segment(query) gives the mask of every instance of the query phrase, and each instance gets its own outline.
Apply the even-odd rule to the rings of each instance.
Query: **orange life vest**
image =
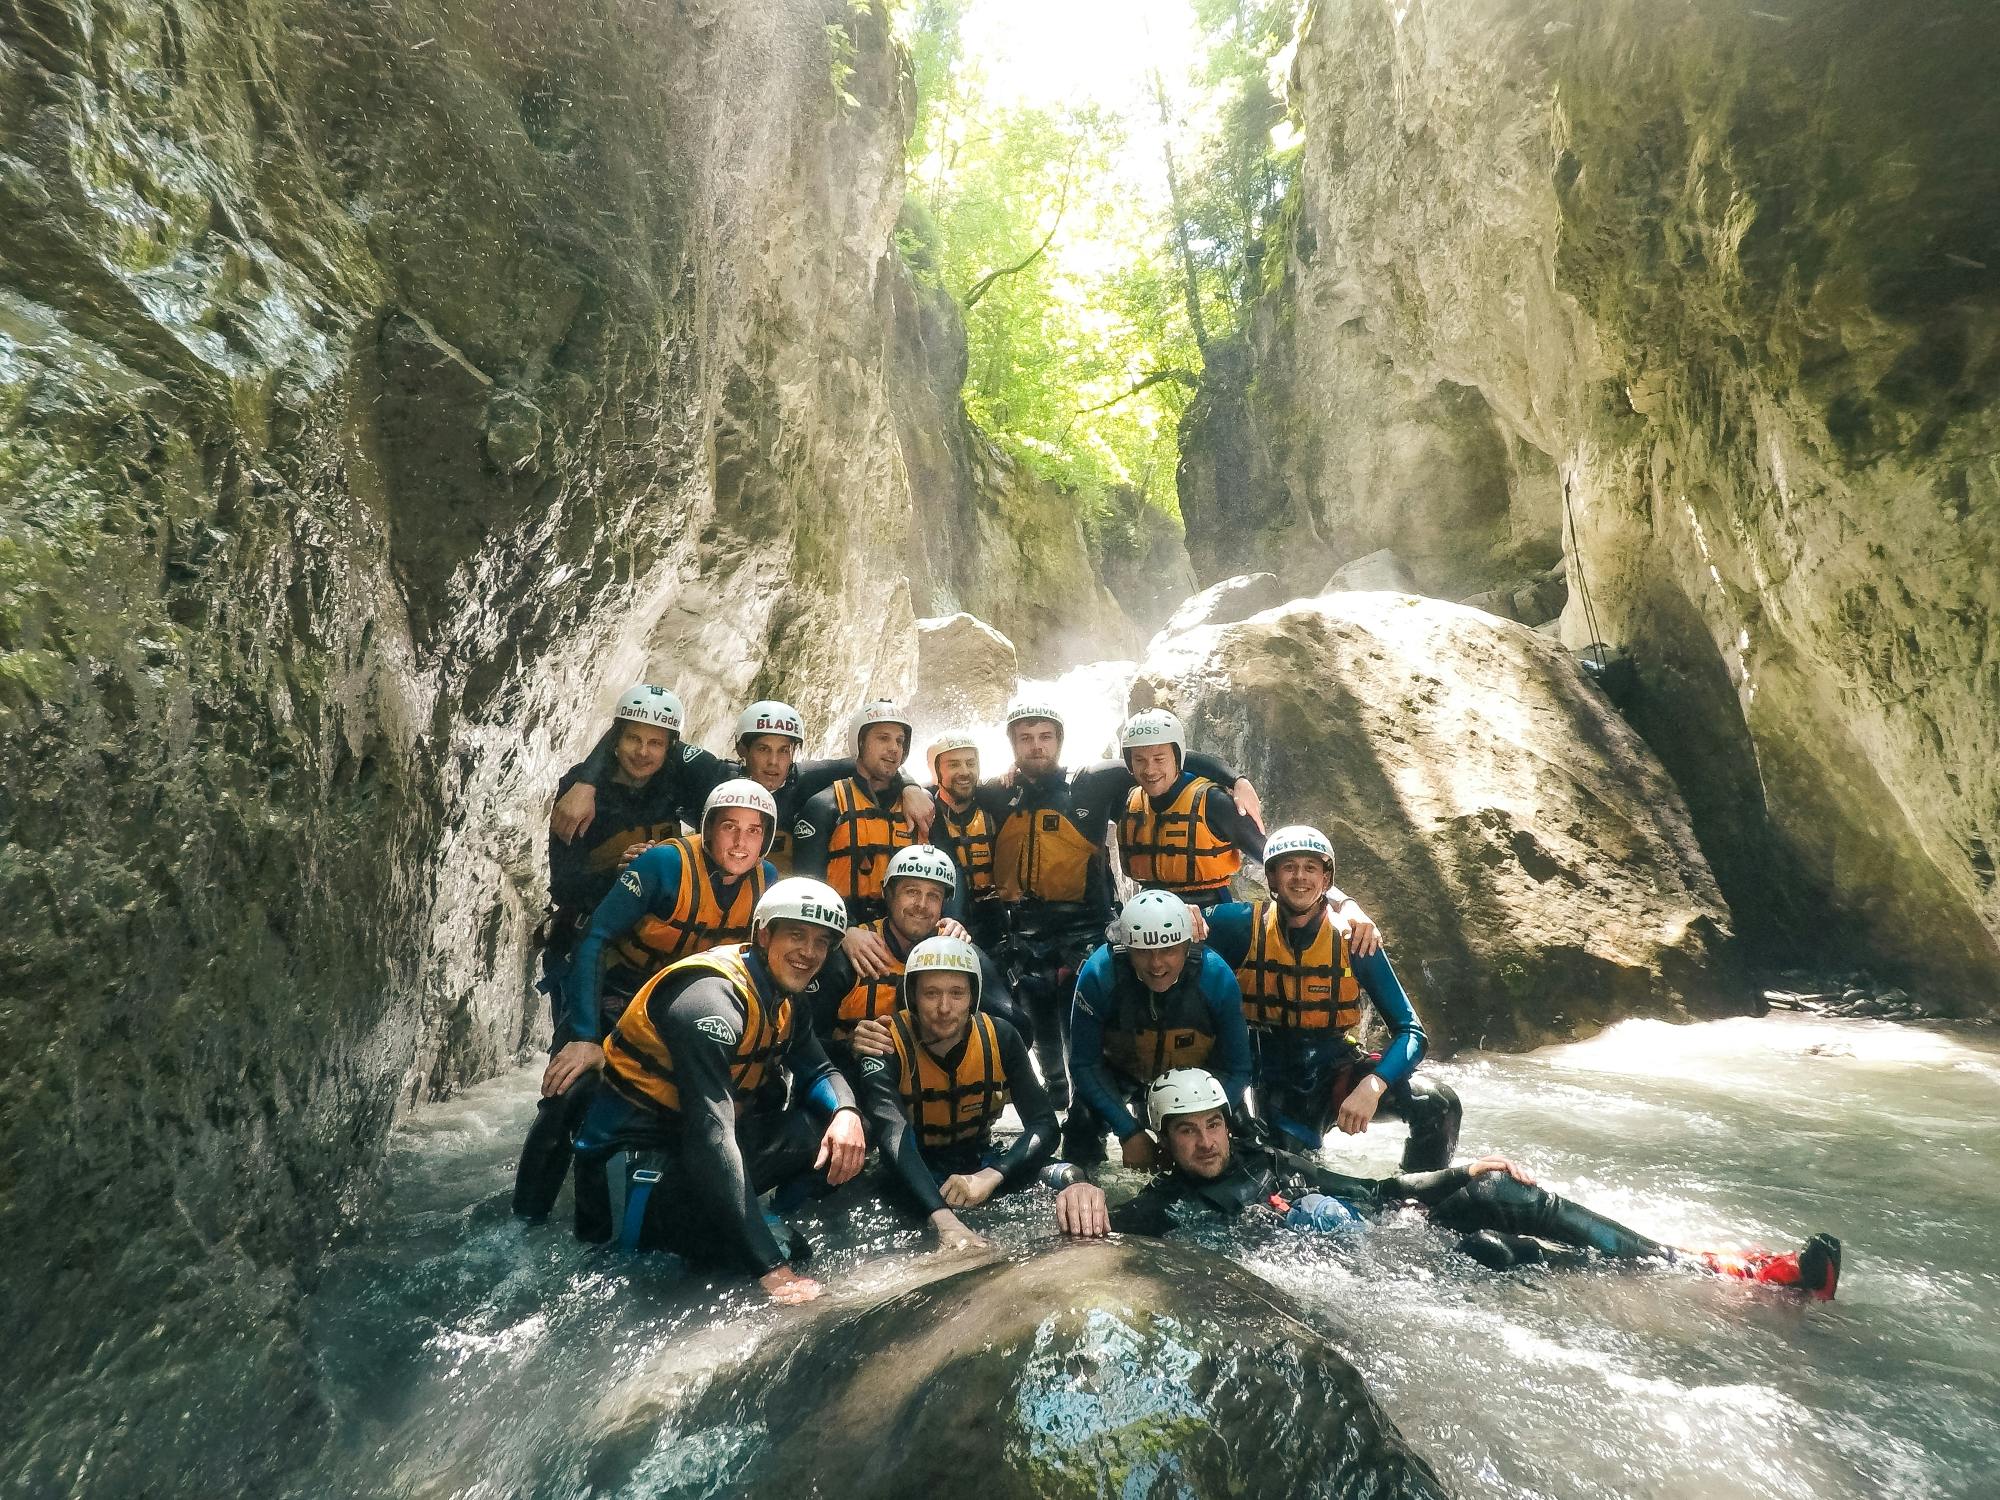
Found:
[[[1210,825],[1205,814],[1205,797],[1215,783],[1198,776],[1192,777],[1164,809],[1155,809],[1149,796],[1134,786],[1119,825],[1120,850],[1127,875],[1142,887],[1157,888],[1184,895],[1225,887],[1242,866],[1242,856],[1233,844],[1221,838]]]
[[[994,891],[994,828],[991,818],[977,802],[961,817],[940,794],[934,793],[937,812],[934,841],[950,853],[964,872],[971,897],[976,899]]]
[[[680,825],[672,820],[666,822],[636,825],[608,834],[592,847],[586,858],[586,869],[595,872],[619,869],[625,862],[624,851],[636,843],[657,843],[674,836]]]
[[[1022,807],[1007,814],[995,837],[995,877],[999,898],[1010,903],[1028,899],[1059,903],[1081,903],[1087,899],[1089,877],[1093,862],[1103,856],[1102,844],[1087,838],[1061,810],[1044,807]]]
[[[626,967],[648,975],[674,961],[726,943],[746,941],[751,935],[753,910],[765,887],[765,872],[760,862],[738,883],[730,905],[725,911],[716,898],[713,875],[701,839],[684,834],[668,842],[680,850],[682,875],[671,912],[665,918],[649,912],[615,943],[617,959]]]
[[[710,973],[726,978],[734,988],[741,1011],[730,1071],[732,1093],[739,1102],[753,1097],[790,1041],[794,1010],[789,996],[781,996],[774,1012],[766,1009],[745,960],[746,946],[734,945],[705,952],[670,965],[643,985],[604,1042],[606,1083],[632,1104],[673,1114],[680,1113],[680,1096],[673,1056],[655,1026],[646,1004],[655,988],[675,975]]]
[[[1122,960],[1114,959],[1115,978],[1113,1013],[1103,1021],[1102,1043],[1104,1059],[1116,1072],[1143,1086],[1172,1069],[1204,1066],[1216,1040],[1211,1015],[1196,983],[1202,950],[1197,946],[1191,953],[1188,970],[1165,995],[1153,995]]]
[[[1323,916],[1311,943],[1302,954],[1295,951],[1287,940],[1282,914],[1274,901],[1255,902],[1251,915],[1251,941],[1244,961],[1235,971],[1241,989],[1246,1022],[1253,1027],[1316,1032],[1353,1030],[1360,1022],[1360,987],[1352,969],[1347,940],[1330,916]]]
[[[843,897],[851,911],[857,902],[880,902],[887,864],[896,851],[916,843],[914,832],[899,809],[884,811],[861,780],[851,777],[834,784],[835,819],[828,833],[825,882]]]
[[[900,940],[891,934],[886,918],[865,924],[866,929],[882,936],[889,949],[894,968],[892,973],[873,979],[857,976],[855,983],[839,1003],[832,1031],[835,1040],[846,1041],[851,1037],[857,1023],[863,1020],[879,1018],[896,1010],[899,1005],[905,955],[896,952]]]
[[[984,1139],[1008,1102],[1010,1093],[993,1019],[976,1011],[959,1063],[951,1072],[918,1041],[907,1013],[899,1012],[891,1019],[891,1034],[901,1066],[900,1087],[906,1114],[916,1130],[920,1148],[943,1148]]]

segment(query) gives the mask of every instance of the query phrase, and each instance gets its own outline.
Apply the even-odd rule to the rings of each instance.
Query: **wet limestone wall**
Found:
[[[2000,1004],[2000,626],[2000,90],[2000,38],[1990,6],[1963,0],[1915,9],[1838,0],[1791,5],[1353,0],[1313,6],[1297,55],[1292,103],[1306,140],[1287,238],[1244,338],[1219,352],[1185,430],[1181,502],[1201,578],[1269,567],[1309,593],[1343,560],[1394,547],[1426,591],[1456,599],[1569,550],[1564,638],[1629,646],[1640,675],[1632,716],[1678,782],[1740,930],[1806,960],[1865,959],[1902,972],[1933,1007],[1977,1014]]]
[[[398,1103],[441,1093],[512,1058],[537,1023],[522,976],[541,893],[536,850],[547,787],[621,682],[653,669],[690,696],[694,733],[709,739],[742,699],[784,683],[818,722],[909,679],[908,490],[883,385],[889,308],[881,269],[899,204],[906,86],[881,13],[838,0],[432,4],[13,0],[0,6],[0,1065],[4,1486],[30,1493],[268,1492],[257,1478],[310,1451],[319,1423],[297,1307],[301,1272],[363,1183]]]

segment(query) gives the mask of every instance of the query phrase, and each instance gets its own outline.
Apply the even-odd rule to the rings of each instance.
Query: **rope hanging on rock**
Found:
[[[1594,612],[1581,559],[1581,551],[1574,518],[1572,500],[1573,472],[1566,472],[1563,481],[1563,497],[1564,515],[1569,537],[1569,551],[1579,594],[1582,601],[1592,642],[1586,650],[1595,650],[1600,675],[1605,671],[1605,643]]]

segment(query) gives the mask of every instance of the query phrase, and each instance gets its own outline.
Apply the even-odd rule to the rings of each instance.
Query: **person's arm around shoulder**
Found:
[[[1260,796],[1248,777],[1240,775],[1220,759],[1203,752],[1192,752],[1184,757],[1184,768],[1213,782],[1227,791],[1237,809],[1260,832],[1264,828]]]
[[[594,819],[597,788],[612,776],[616,767],[615,748],[621,731],[615,722],[612,729],[601,737],[585,760],[573,769],[570,785],[560,793],[551,811],[550,827],[553,836],[565,843],[572,842],[586,830]]]
[[[828,864],[828,844],[836,813],[836,805],[831,789],[813,795],[800,809],[793,826],[793,868],[795,874],[823,880]]]

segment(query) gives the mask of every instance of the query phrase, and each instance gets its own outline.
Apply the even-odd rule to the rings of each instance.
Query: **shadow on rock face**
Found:
[[[1430,1466],[1408,1449],[1352,1368],[1249,1272],[1190,1250],[1146,1241],[1067,1245],[1026,1259],[955,1265],[927,1283],[802,1319],[793,1338],[767,1340],[750,1365],[716,1379],[687,1407],[668,1413],[657,1399],[630,1413],[589,1463],[593,1492],[686,1496],[728,1493],[896,1496],[977,1493],[982,1500],[1078,1495],[1433,1497],[1445,1494]]]

